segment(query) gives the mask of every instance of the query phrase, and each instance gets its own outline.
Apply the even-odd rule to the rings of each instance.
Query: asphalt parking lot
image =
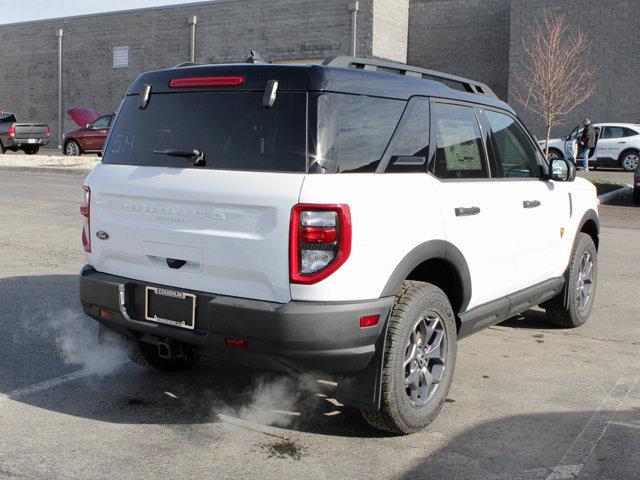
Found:
[[[292,379],[206,361],[190,373],[162,374],[147,371],[127,361],[120,350],[97,346],[95,321],[83,317],[77,297],[77,273],[83,263],[80,235],[81,176],[0,173],[0,478],[61,479],[135,479],[143,478],[238,479],[337,478],[450,479],[640,479],[640,251],[640,208],[632,206],[628,197],[601,208],[601,239],[599,285],[591,322],[576,331],[553,328],[536,309],[461,341],[454,385],[443,410],[435,422],[423,432],[405,437],[387,436],[369,428],[356,411],[335,404],[330,385],[316,383],[314,378]]]

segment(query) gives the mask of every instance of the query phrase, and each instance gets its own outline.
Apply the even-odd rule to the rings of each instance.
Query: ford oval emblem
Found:
[[[100,230],[99,229],[96,233],[97,238],[101,240],[106,240],[109,238],[109,234],[107,232]]]

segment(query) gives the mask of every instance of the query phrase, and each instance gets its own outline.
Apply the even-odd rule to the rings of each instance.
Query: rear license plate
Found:
[[[38,140],[36,139],[28,139],[28,143],[30,144],[34,144],[38,143]]]
[[[196,296],[192,294],[168,289],[147,286],[145,292],[145,316],[146,320],[187,329],[195,329],[196,302]]]

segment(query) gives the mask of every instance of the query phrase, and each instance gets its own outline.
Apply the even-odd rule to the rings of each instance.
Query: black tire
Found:
[[[140,342],[130,341],[128,344],[128,354],[131,361],[143,367],[165,372],[169,372],[190,369],[198,363],[199,357],[191,354],[169,359],[163,358],[158,355],[158,349],[156,345]]]
[[[376,412],[362,410],[363,418],[375,428],[398,434],[408,434],[418,431],[431,423],[440,411],[450,387],[455,367],[457,347],[457,332],[454,314],[449,301],[443,291],[431,284],[406,280],[396,296],[396,301],[391,313],[387,330],[382,373],[382,399],[381,410]],[[432,384],[426,383],[426,395],[412,397],[411,393],[419,389],[421,374],[426,369],[434,377],[440,377],[439,381]],[[421,356],[430,346],[431,341],[436,342],[439,334],[441,337],[437,353],[445,360]],[[424,335],[417,336],[418,326],[427,321],[431,317],[435,319],[430,325],[434,326],[432,332],[427,328]],[[406,385],[404,380],[412,375],[412,368],[419,385]],[[411,339],[425,337],[421,347],[412,348]],[[416,356],[409,353],[414,351],[423,352]],[[418,406],[412,402],[425,402]],[[430,354],[436,355],[435,347]]]
[[[64,155],[69,156],[80,156],[82,153],[80,146],[75,140],[69,140],[64,144],[63,153]]]
[[[566,289],[568,289],[568,307],[547,307],[546,311],[552,323],[562,328],[575,328],[584,325],[588,320],[592,310],[597,286],[597,252],[593,240],[588,234],[578,233],[572,253],[568,272]],[[581,285],[587,285],[583,264],[587,255],[591,260],[591,275],[588,284],[590,285],[588,297],[585,302],[583,297],[578,297]]]
[[[6,149],[1,141],[0,142],[0,154],[4,154],[6,151]]]
[[[23,150],[26,155],[34,155],[38,153],[40,147],[39,146],[31,147],[25,147],[27,146],[23,147]]]
[[[565,157],[564,156],[561,151],[554,148],[550,148],[548,154],[548,158],[551,162],[551,160],[557,158],[562,159]]]
[[[626,150],[620,155],[619,159],[620,165],[624,171],[629,172],[633,172],[637,168],[638,162],[640,159],[640,153],[636,150]],[[635,163],[633,160],[631,159],[635,159]]]
[[[640,188],[636,187],[634,187],[633,196],[633,203],[637,205],[640,205]]]

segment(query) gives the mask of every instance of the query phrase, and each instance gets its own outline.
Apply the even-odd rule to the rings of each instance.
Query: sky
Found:
[[[98,2],[86,0],[0,0],[0,24],[5,24],[29,21],[64,17],[87,14],[117,11],[158,6],[201,2],[207,0],[102,0]]]

